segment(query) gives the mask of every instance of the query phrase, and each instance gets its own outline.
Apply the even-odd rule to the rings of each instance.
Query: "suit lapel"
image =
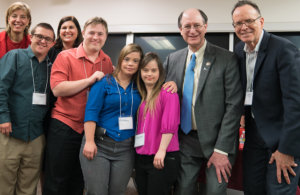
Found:
[[[240,65],[240,71],[242,83],[243,90],[244,92],[246,91],[247,81],[246,65],[246,54],[244,50],[244,49],[239,50],[240,52],[241,53],[237,55],[241,56]],[[244,48],[244,44],[245,45],[244,43],[242,48]]]
[[[197,93],[196,98],[197,99],[201,92],[207,79],[209,73],[212,67],[215,60],[215,55],[213,51],[213,46],[212,48],[209,42],[207,42],[207,45],[204,53],[203,62],[201,68],[200,77],[198,83]]]
[[[270,34],[268,32],[264,31],[263,39],[262,39],[259,50],[256,62],[254,72],[253,83],[254,85],[255,79],[263,63],[264,59],[266,55],[266,50],[270,36]]]
[[[181,52],[183,53],[177,56],[181,56],[178,59],[178,63],[175,64],[177,64],[176,71],[176,76],[180,84],[180,86],[178,86],[178,92],[181,98],[183,86],[183,83],[185,75],[186,61],[188,52],[188,48],[187,48]],[[182,57],[183,56],[185,57]]]

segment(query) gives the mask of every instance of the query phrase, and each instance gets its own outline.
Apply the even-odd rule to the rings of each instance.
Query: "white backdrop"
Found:
[[[177,18],[180,12],[185,9],[191,7],[201,8],[208,16],[209,21],[208,32],[232,32],[231,19],[231,10],[236,0],[106,0],[22,0],[31,6],[32,15],[33,19],[32,26],[40,22],[48,22],[56,29],[60,18],[67,15],[73,15],[77,17],[82,27],[87,19],[94,16],[100,16],[106,19],[109,25],[109,32],[177,32]],[[265,19],[265,29],[272,31],[300,31],[300,0],[253,0],[258,4]],[[0,27],[5,27],[5,12],[7,8],[15,0],[0,0]]]

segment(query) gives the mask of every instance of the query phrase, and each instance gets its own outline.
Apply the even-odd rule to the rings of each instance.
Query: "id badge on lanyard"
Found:
[[[122,100],[120,90],[117,82],[115,78],[115,80],[118,91],[120,99],[120,117],[118,118],[119,126],[119,130],[129,130],[133,129],[133,119],[132,115],[133,101],[133,91],[132,93],[133,87],[133,82],[131,85],[131,99],[132,97],[131,106],[131,112],[130,116],[126,117],[122,117],[121,115],[122,109]]]
[[[48,66],[47,69],[47,75],[46,84],[45,88],[44,93],[42,93],[36,92],[34,76],[33,69],[32,61],[30,58],[31,65],[32,75],[33,85],[33,89],[34,91],[32,97],[32,104],[35,105],[46,105],[47,103],[47,96],[46,92],[48,83]]]
[[[144,121],[143,129],[142,133],[138,134],[135,135],[134,147],[136,148],[137,147],[144,146],[145,142],[145,128],[146,122],[146,118],[145,116]],[[138,128],[136,128],[136,131],[138,131]],[[137,123],[138,125],[138,122]]]
[[[145,142],[145,133],[143,133],[135,135],[135,140],[134,145],[135,149],[137,147],[143,146]]]
[[[47,98],[46,93],[38,93],[34,92],[32,98],[32,104],[35,105],[46,105],[46,100]]]
[[[248,91],[250,92],[246,92],[245,100],[244,105],[249,106],[253,105],[252,104],[253,96],[253,91]]]
[[[126,130],[133,129],[133,119],[130,115],[130,117],[119,117],[119,129],[122,130]]]

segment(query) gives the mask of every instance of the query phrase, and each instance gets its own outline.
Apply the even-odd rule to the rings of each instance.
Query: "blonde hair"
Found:
[[[12,13],[18,10],[23,10],[26,14],[29,21],[28,26],[26,26],[24,30],[24,34],[27,35],[29,33],[29,29],[31,24],[31,13],[30,8],[26,3],[22,2],[16,2],[12,4],[11,4],[9,8],[7,9],[6,14],[6,31],[10,36],[11,31],[11,27],[9,25],[8,20]]]
[[[139,68],[137,79],[137,86],[142,99],[141,102],[145,101],[147,97],[147,91],[144,83],[141,77],[141,71],[147,64],[153,60],[157,63],[158,68],[159,72],[159,76],[158,80],[155,84],[149,98],[146,103],[143,114],[145,115],[147,111],[151,111],[150,112],[153,116],[155,111],[156,106],[159,102],[159,98],[158,98],[163,84],[165,79],[165,74],[163,66],[161,61],[156,53],[150,52],[144,55],[144,57]]]
[[[140,53],[140,57],[141,59],[139,63],[139,67],[143,57],[143,53],[142,49],[139,45],[132,43],[123,47],[121,51],[118,59],[118,63],[114,72],[113,71],[113,75],[116,79],[118,74],[121,70],[121,65],[124,59],[127,55],[131,53],[136,52]],[[136,78],[137,73],[135,73],[132,78],[134,81]]]
[[[85,31],[87,27],[87,26],[92,25],[102,24],[105,28],[106,30],[106,34],[108,34],[108,26],[106,21],[101,17],[95,17],[88,19],[84,25],[83,31]]]

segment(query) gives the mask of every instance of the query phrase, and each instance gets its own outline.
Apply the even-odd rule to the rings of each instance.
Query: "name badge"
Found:
[[[45,93],[35,93],[34,91],[32,99],[32,104],[35,105],[46,105],[46,100],[47,98]]]
[[[249,105],[247,106],[252,105],[253,96],[253,92],[246,92],[245,100],[244,105]]]
[[[119,128],[120,130],[124,130],[133,129],[133,118],[131,117],[119,117]]]
[[[134,147],[139,147],[144,145],[145,139],[145,133],[140,133],[142,134],[135,135],[135,140]]]

